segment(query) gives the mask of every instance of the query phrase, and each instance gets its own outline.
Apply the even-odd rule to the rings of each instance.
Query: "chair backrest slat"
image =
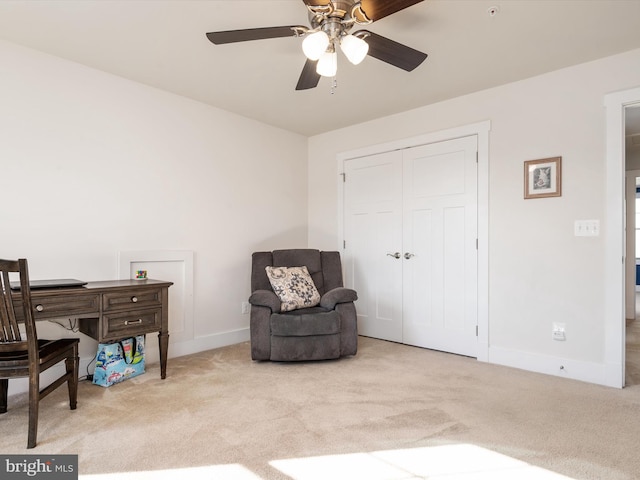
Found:
[[[5,342],[13,342],[22,340],[15,314],[15,308],[12,295],[12,291],[10,287],[9,272],[19,272],[19,264],[15,261],[3,261],[0,261],[0,270],[2,273],[0,282],[2,298],[0,305],[1,328],[0,331],[0,341]]]
[[[26,259],[20,259],[16,261],[0,259],[0,343],[4,344],[3,352],[12,348],[24,350],[25,343],[20,332],[18,318],[23,318],[25,323],[26,341],[37,359],[37,340],[31,302],[29,283],[28,268]],[[11,289],[9,273],[19,273],[20,287],[19,299],[15,297]],[[21,309],[22,316],[16,315],[16,309]]]

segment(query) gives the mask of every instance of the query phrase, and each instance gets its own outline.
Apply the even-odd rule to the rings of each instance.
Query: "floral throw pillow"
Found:
[[[273,290],[279,298],[281,302],[281,311],[290,311],[301,308],[308,308],[318,305],[320,300],[320,295],[310,275],[306,266],[296,267],[273,267],[267,266],[265,269]]]

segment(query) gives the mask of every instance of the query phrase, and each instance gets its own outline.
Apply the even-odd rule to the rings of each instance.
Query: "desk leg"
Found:
[[[165,379],[166,377],[167,355],[168,351],[169,337],[169,333],[160,332],[158,336],[159,344],[159,349],[161,369],[161,379]]]
[[[169,331],[168,318],[168,287],[164,287],[161,292],[162,302],[162,309],[161,328],[158,336],[160,361],[161,367],[161,379],[166,379],[166,371],[168,354],[169,336],[168,329]]]

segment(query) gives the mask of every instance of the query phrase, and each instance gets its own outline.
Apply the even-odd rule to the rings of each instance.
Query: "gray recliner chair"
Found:
[[[323,252],[313,249],[293,249],[268,252],[256,252],[252,254],[251,294],[249,301],[251,305],[250,324],[251,348],[252,360],[299,361],[333,359],[349,355],[355,355],[357,351],[357,320],[354,302],[357,298],[356,291],[343,287],[342,269],[339,252]],[[281,299],[275,294],[265,270],[267,266],[276,267],[306,267],[321,297],[319,305],[290,311],[281,311]]]

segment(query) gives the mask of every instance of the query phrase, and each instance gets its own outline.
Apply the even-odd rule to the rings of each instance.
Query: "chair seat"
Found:
[[[70,338],[66,339],[50,340],[38,339],[38,345],[40,360],[40,365],[56,363],[63,360],[68,356],[69,352],[73,350],[74,344],[79,343],[78,339]],[[0,361],[2,365],[0,369],[0,378],[2,371],[9,369],[13,371],[16,369],[24,369],[28,373],[29,361],[27,349],[13,352],[0,352]]]
[[[323,311],[320,309],[315,308],[313,309],[303,309],[283,314],[272,314],[270,320],[271,334],[275,336],[293,336],[295,337],[340,334],[340,317],[338,311]]]

